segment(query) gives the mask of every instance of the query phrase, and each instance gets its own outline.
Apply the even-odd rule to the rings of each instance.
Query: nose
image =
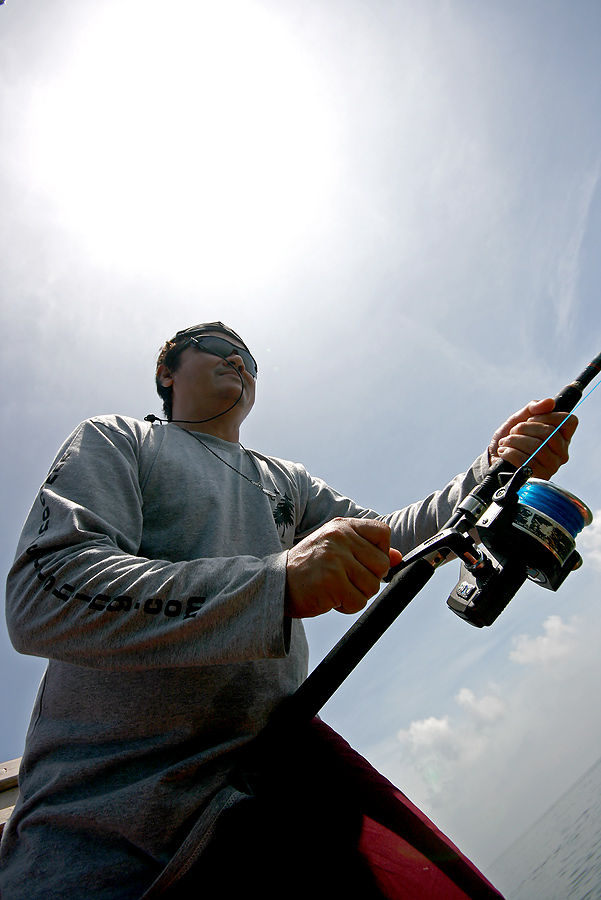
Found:
[[[239,370],[245,371],[244,361],[240,355],[234,350],[228,355],[227,360],[230,362]]]

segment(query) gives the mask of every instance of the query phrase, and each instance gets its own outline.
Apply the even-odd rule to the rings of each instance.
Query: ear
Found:
[[[164,364],[160,364],[157,369],[157,378],[163,387],[169,387],[173,385],[173,377],[170,369]]]

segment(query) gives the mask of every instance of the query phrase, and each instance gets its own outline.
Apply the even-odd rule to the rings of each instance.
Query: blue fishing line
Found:
[[[576,503],[559,488],[547,482],[541,482],[536,480],[527,482],[518,492],[521,503],[537,510],[550,518],[562,527],[575,539],[586,523],[584,516]]]

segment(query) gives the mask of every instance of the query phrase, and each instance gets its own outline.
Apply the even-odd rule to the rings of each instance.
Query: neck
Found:
[[[174,403],[172,413],[172,421],[184,430],[208,434],[233,443],[239,443],[240,426],[245,416],[239,405],[213,419],[209,418],[215,415],[218,410],[211,410],[207,408],[201,408]],[[210,421],[200,421],[208,418]]]
[[[229,425],[226,423],[219,423],[219,419],[213,422],[197,423],[176,422],[178,417],[174,416],[175,424],[184,429],[193,432],[208,434],[233,443],[239,443],[239,434],[240,430],[238,425]]]

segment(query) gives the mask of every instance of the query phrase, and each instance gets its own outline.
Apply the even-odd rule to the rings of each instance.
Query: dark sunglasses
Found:
[[[245,368],[253,377],[257,378],[258,367],[256,362],[248,350],[233,344],[224,338],[213,336],[199,336],[191,338],[191,342],[200,350],[226,359],[234,353],[241,357]]]

